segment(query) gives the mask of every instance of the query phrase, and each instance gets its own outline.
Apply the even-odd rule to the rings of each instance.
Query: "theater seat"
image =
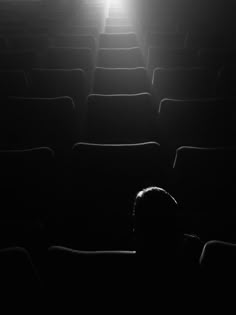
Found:
[[[63,69],[81,69],[85,71],[85,72],[89,72],[92,71],[93,67],[93,61],[92,52],[90,49],[84,48],[71,48],[67,47],[69,48],[51,48],[47,51],[45,63],[44,61],[44,68]]]
[[[235,212],[233,206],[233,200],[235,193],[235,189],[234,184],[236,176],[235,158],[236,154],[235,147],[217,147],[213,148],[199,147],[181,147],[177,149],[174,163],[175,193],[176,197],[182,205],[187,216],[192,219],[192,224],[195,225],[206,239],[211,239],[215,238],[233,241],[236,239],[235,230]]]
[[[43,292],[40,287],[40,283],[37,272],[30,256],[27,250],[23,248],[19,247],[11,247],[0,250],[0,268],[1,280],[2,302],[2,306],[10,312],[20,311],[22,312],[26,311],[30,313],[31,305],[28,303],[29,299],[34,303],[38,303],[43,302]]]
[[[129,48],[136,47],[138,46],[138,42],[135,33],[114,34],[109,34],[103,33],[104,34],[100,34],[99,41],[99,48]]]
[[[107,303],[107,299],[113,303],[130,303],[130,290],[132,286],[132,280],[135,274],[131,267],[134,262],[135,256],[135,252],[117,251],[98,251],[94,252],[88,251],[81,251],[58,246],[49,247],[48,253],[49,273],[49,284],[48,289],[50,298],[57,304],[58,298],[62,299],[62,305],[75,306],[77,297],[80,296],[80,305],[86,307],[92,298],[96,305],[96,309],[104,309],[103,305]],[[120,292],[120,287],[123,287],[122,292]],[[75,286],[78,289],[74,290]]]
[[[88,84],[86,76],[83,70],[79,69],[66,70],[60,69],[34,69],[30,72],[31,88],[31,95],[35,97],[49,98],[65,96],[71,97],[76,105],[77,110],[82,109],[86,97],[88,92]]]
[[[26,76],[24,72],[22,71],[0,71],[0,95],[3,96],[27,96],[29,93],[29,84]]]
[[[63,150],[71,146],[75,139],[78,139],[79,134],[78,130],[79,126],[78,121],[79,118],[75,116],[75,106],[71,98],[67,97],[53,98],[17,98],[12,97],[7,99],[2,99],[0,108],[1,116],[1,130],[0,141],[2,149],[13,149],[28,148],[42,146],[46,146]]]
[[[87,108],[85,127],[86,131],[85,136],[86,141],[90,142],[105,143],[130,143],[150,141],[156,140],[158,136],[156,131],[157,127],[157,110],[153,104],[151,95],[147,93],[141,93],[143,94],[131,95],[101,95],[93,94],[88,97],[86,106]]]
[[[94,37],[89,35],[61,35],[54,37],[54,39],[52,41],[52,45],[55,47],[61,47],[80,48],[89,48],[94,54],[96,47],[96,43]]]
[[[188,49],[171,49],[165,48],[161,49],[157,47],[149,47],[147,60],[147,67],[151,74],[155,68],[162,68],[191,67],[189,68],[194,67],[199,65],[197,54],[192,50]]]
[[[234,144],[234,136],[235,130],[234,125],[233,108],[234,100],[228,101],[221,99],[206,99],[182,100],[164,99],[160,105],[159,127],[161,144],[165,145],[171,150],[175,149],[180,146],[201,146],[210,147],[230,145]]]
[[[212,97],[216,97],[216,89],[217,71],[201,68],[173,68],[169,69],[165,68],[156,68],[153,73],[152,83],[155,90],[156,96],[159,103],[163,98],[182,99],[201,98]]]
[[[140,48],[136,47],[137,48],[121,49],[100,49],[98,50],[97,61],[96,63],[97,67],[112,68],[131,68],[144,67],[145,65],[143,56]]]
[[[96,94],[103,94],[107,95],[118,94],[135,94],[139,93],[150,92],[150,83],[148,77],[147,72],[145,68],[101,68],[97,67],[95,70],[94,77],[92,92]]]
[[[105,33],[112,34],[130,33],[134,32],[134,27],[130,25],[122,25],[118,26],[105,26]]]
[[[44,50],[48,48],[49,46],[49,39],[48,37],[44,35],[40,36],[39,35],[37,36],[22,36],[12,37],[8,38],[8,43],[9,49],[13,50],[18,51],[32,50],[36,52]]]
[[[9,69],[14,70],[26,70],[26,71],[32,68],[36,61],[36,57],[34,52],[30,51],[14,52],[5,50],[0,52],[0,69],[9,70]]]

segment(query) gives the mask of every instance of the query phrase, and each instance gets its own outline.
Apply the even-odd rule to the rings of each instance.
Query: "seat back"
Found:
[[[99,48],[128,48],[137,47],[138,45],[137,39],[135,33],[114,34],[109,34],[103,33],[104,34],[100,34],[99,41]]]
[[[69,48],[50,48],[47,53],[45,63],[45,68],[64,69],[81,69],[87,72],[91,71],[93,68],[93,61],[92,52],[90,49],[84,48],[71,48],[67,47]]]
[[[70,147],[78,136],[78,117],[75,117],[75,106],[73,102],[69,97],[51,98],[11,98],[2,100],[0,109],[1,113],[1,145],[2,149],[26,148],[42,146],[46,146],[59,149]]]
[[[164,98],[183,99],[214,97],[216,96],[216,87],[217,71],[200,68],[192,68],[162,69],[158,68],[154,70],[152,83],[157,95],[159,101]]]
[[[107,95],[118,94],[135,94],[139,93],[150,92],[150,85],[146,69],[144,68],[113,68],[115,69],[109,68],[99,68],[99,67],[95,69],[93,85],[92,91],[96,94],[103,94]]]
[[[0,183],[2,208],[0,221],[5,220],[9,220],[9,222],[14,222],[17,220],[38,220],[43,218],[52,203],[53,182],[54,162],[54,153],[51,149],[44,147],[40,147],[36,148],[23,150],[0,150],[0,160],[1,178]]]
[[[159,118],[160,136],[164,144],[175,149],[180,146],[195,146],[210,147],[232,145],[234,136],[234,122],[232,106],[234,104],[234,100],[228,101],[229,102],[219,99],[177,100],[165,99],[160,103],[160,114]]]
[[[72,98],[75,103],[77,107],[82,106],[85,101],[88,91],[88,83],[84,71],[80,69],[62,70],[64,69],[33,69],[30,74],[31,84],[31,92],[34,97],[50,98],[56,97],[67,96]]]
[[[94,37],[89,35],[58,35],[60,36],[56,36],[53,40],[53,46],[56,47],[64,47],[83,48],[87,48],[91,49],[92,52],[95,52],[96,47],[96,43]]]
[[[86,141],[101,143],[130,143],[150,141],[154,140],[157,136],[156,132],[157,122],[157,111],[152,101],[151,95],[147,93],[132,95],[89,95],[87,100],[86,131]]]
[[[24,72],[22,71],[0,71],[0,95],[3,96],[26,96],[29,92],[29,86],[28,81]]]
[[[144,62],[144,58],[140,49],[141,48],[135,47],[137,48],[123,49],[99,49],[97,57],[97,67],[112,68],[132,68],[143,67],[145,66]]]

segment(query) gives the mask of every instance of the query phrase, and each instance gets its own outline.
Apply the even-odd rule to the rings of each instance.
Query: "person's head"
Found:
[[[162,242],[173,237],[176,240],[180,234],[180,231],[178,227],[177,216],[178,218],[178,206],[177,202],[168,192],[161,188],[157,187],[149,187],[139,192],[136,197],[135,200],[133,212],[134,220],[134,228],[137,241],[140,245],[150,246],[158,241]]]

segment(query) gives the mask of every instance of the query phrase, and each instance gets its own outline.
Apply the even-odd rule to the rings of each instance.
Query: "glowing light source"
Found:
[[[117,8],[121,9],[123,6],[123,0],[108,0],[108,4],[109,8]]]

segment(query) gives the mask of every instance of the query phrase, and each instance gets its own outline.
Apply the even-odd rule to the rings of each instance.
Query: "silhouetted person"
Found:
[[[153,271],[160,270],[168,275],[173,272],[180,275],[181,278],[183,272],[183,276],[190,273],[194,273],[196,268],[198,268],[200,255],[202,248],[202,244],[200,240],[197,236],[193,235],[184,234],[183,226],[177,201],[166,191],[164,189],[156,187],[150,187],[139,192],[136,197],[133,211],[135,228],[134,226],[135,237],[135,241],[137,253],[141,258],[141,260],[147,262]]]

